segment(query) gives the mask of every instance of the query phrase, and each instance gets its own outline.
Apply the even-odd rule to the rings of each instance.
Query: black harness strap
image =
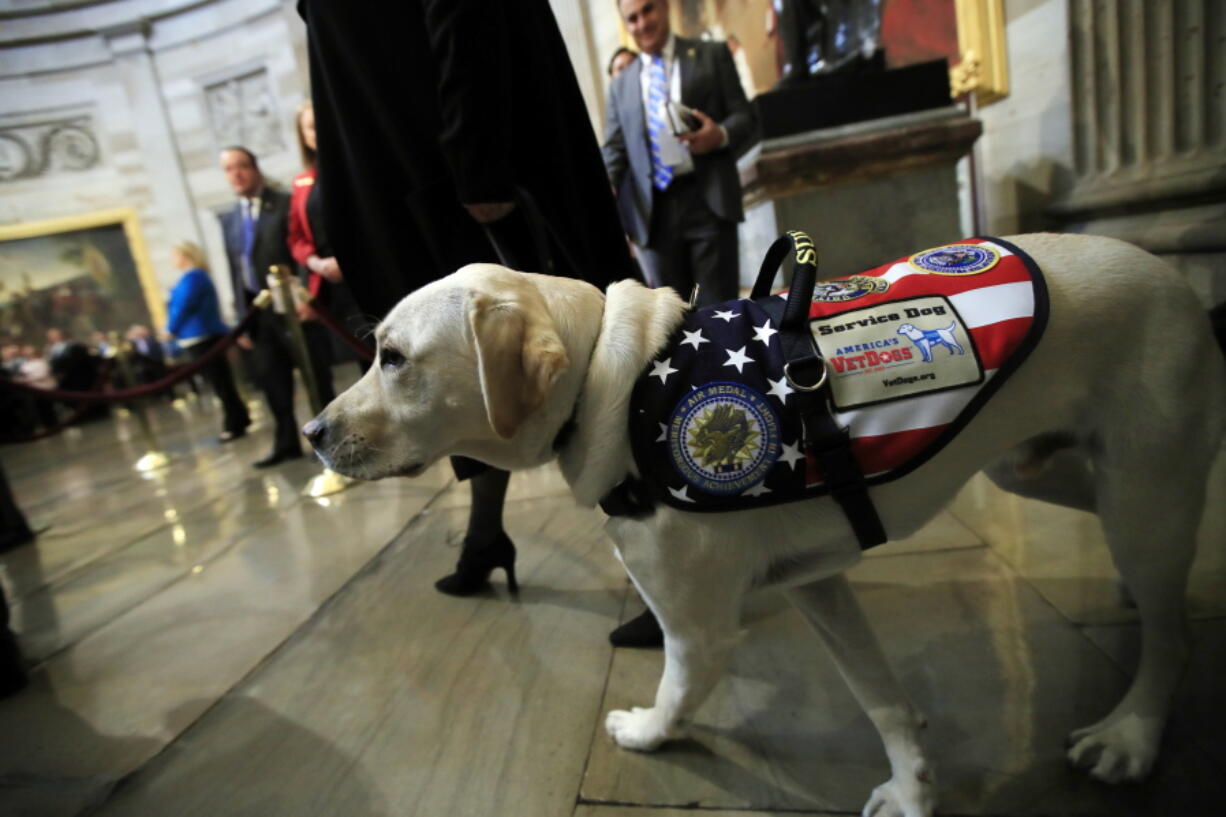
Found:
[[[849,429],[838,424],[831,409],[832,401],[826,366],[809,328],[809,311],[817,279],[817,251],[810,237],[801,231],[791,231],[778,238],[767,253],[751,295],[755,300],[767,297],[783,259],[791,252],[794,259],[786,304],[779,329],[785,361],[784,375],[794,391],[793,395],[802,421],[804,450],[815,458],[822,471],[822,477],[832,497],[841,506],[863,550],[887,541],[884,528],[869,495],[863,473],[851,449]]]

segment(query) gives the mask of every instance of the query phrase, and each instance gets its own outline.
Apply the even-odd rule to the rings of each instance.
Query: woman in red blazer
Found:
[[[344,284],[340,268],[329,246],[324,228],[316,166],[316,137],[313,108],[309,101],[299,107],[297,118],[297,133],[300,152],[305,170],[293,179],[291,190],[287,243],[293,258],[307,270],[307,286],[313,302],[325,308],[344,323],[351,332],[358,328],[349,319],[358,312]],[[327,330],[315,320],[313,311],[307,306],[299,311],[304,324],[315,370],[319,374],[321,397],[325,404],[336,396],[331,381],[331,365],[333,361],[352,359],[352,355],[342,345],[333,343]]]
[[[297,118],[297,132],[300,152],[305,170],[293,179],[291,194],[288,239],[289,248],[294,258],[308,270],[308,288],[314,300],[324,292],[324,282],[337,283],[343,281],[339,265],[326,245],[326,237],[320,234],[317,241],[317,233],[323,233],[319,197],[316,186],[316,136],[313,107],[309,101],[299,107]]]

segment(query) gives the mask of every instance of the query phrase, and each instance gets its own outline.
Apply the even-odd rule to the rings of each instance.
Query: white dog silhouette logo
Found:
[[[902,324],[897,330],[897,334],[902,334],[909,338],[921,352],[923,362],[933,362],[932,347],[937,346],[943,346],[949,349],[951,355],[955,354],[960,355],[964,354],[964,349],[957,341],[953,332],[958,322],[954,321],[948,327],[929,330],[922,330],[909,323]]]

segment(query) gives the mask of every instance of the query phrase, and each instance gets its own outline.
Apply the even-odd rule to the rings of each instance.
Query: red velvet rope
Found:
[[[0,380],[0,388],[26,393],[44,399],[53,399],[67,401],[79,401],[87,404],[98,402],[123,402],[157,393],[186,379],[204,368],[248,330],[257,313],[257,308],[253,306],[245,318],[232,330],[199,359],[189,364],[175,367],[168,375],[150,383],[126,389],[103,391],[73,391],[41,388],[9,380]]]
[[[322,324],[338,336],[340,340],[348,346],[365,361],[372,361],[375,357],[375,353],[372,349],[341,326],[338,320],[322,306],[312,301],[310,305]]]
[[[76,423],[92,405],[92,401],[81,401],[69,416],[53,426],[31,435],[23,437],[0,437],[0,445],[30,442],[57,435]],[[113,361],[109,359],[104,359],[94,386],[100,389],[105,384],[109,376]]]
[[[75,423],[96,402],[123,402],[152,395],[181,382],[204,368],[248,330],[255,318],[258,307],[253,306],[242,321],[200,358],[190,364],[174,367],[168,375],[156,381],[137,387],[119,390],[104,390],[113,360],[104,359],[94,391],[87,392],[40,388],[0,378],[0,388],[28,394],[41,399],[70,401],[79,403],[73,413],[55,426],[27,437],[18,438],[0,437],[0,445],[34,441],[58,434]],[[312,307],[321,323],[334,333],[361,358],[368,361],[373,360],[376,352],[343,328],[334,316],[319,304],[311,303]]]

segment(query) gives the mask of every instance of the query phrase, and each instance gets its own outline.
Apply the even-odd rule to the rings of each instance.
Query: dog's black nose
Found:
[[[327,432],[327,425],[320,417],[316,417],[304,425],[302,429],[302,433],[312,445],[317,448],[322,444]]]

